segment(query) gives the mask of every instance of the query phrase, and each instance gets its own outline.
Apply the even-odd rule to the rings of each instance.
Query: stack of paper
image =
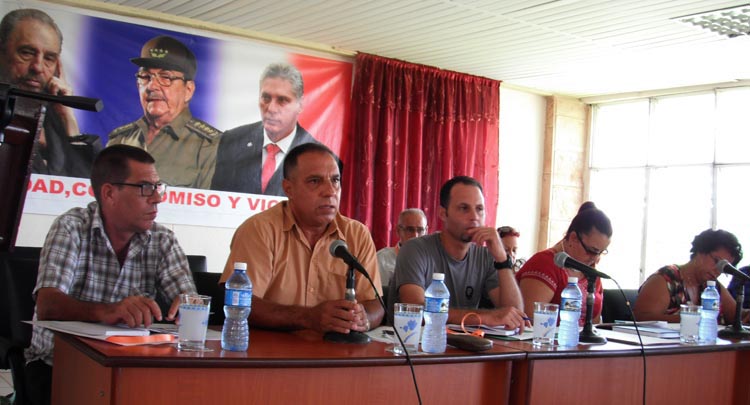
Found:
[[[144,328],[130,328],[126,326],[84,322],[76,321],[28,321],[28,323],[45,328],[57,331],[90,338],[107,341],[112,343],[129,346],[134,345],[171,343],[176,340],[174,336],[166,334],[151,335],[149,330]]]
[[[674,329],[667,326],[658,325],[640,325],[640,323],[636,332],[636,326],[621,324],[617,324],[612,327],[612,331],[615,331],[633,334],[637,334],[637,331],[643,336],[648,336],[666,339],[675,339],[679,338],[679,330]]]

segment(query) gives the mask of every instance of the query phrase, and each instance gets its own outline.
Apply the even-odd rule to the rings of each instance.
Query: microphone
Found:
[[[580,271],[586,275],[587,277],[592,276],[598,277],[604,279],[611,279],[611,277],[604,273],[598,271],[593,268],[582,263],[570,257],[567,253],[563,252],[558,252],[554,257],[554,263],[559,267],[565,267],[573,269]]]
[[[742,272],[737,269],[730,263],[727,260],[723,259],[717,263],[716,267],[720,272],[728,274],[737,277],[741,278],[745,282],[750,281],[750,276]]]
[[[339,239],[340,240],[334,240],[329,247],[329,251],[332,256],[342,259],[347,265],[361,273],[369,280],[370,276],[361,264],[350,252],[347,245],[344,241]]]
[[[347,273],[346,287],[344,299],[352,302],[356,301],[355,290],[355,274],[354,269],[363,274],[367,279],[371,281],[369,276],[357,259],[349,252],[347,244],[342,240],[334,240],[329,247],[329,251],[332,256],[340,258],[349,266]],[[351,330],[347,334],[329,331],[324,334],[324,340],[338,343],[365,344],[371,341],[370,337],[364,333],[358,331]]]

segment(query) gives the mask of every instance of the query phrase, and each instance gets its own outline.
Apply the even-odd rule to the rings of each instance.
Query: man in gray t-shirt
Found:
[[[489,299],[489,292],[499,285],[497,270],[493,266],[494,259],[487,249],[472,244],[464,260],[455,260],[447,254],[441,242],[441,233],[434,233],[408,242],[403,245],[397,258],[399,270],[398,275],[393,278],[399,285],[408,284],[422,285],[424,290],[430,285],[433,273],[445,273],[445,283],[451,293],[450,300],[450,308],[477,309],[479,302],[482,297]]]
[[[460,323],[464,315],[469,312],[479,313],[485,325],[505,325],[509,329],[522,328],[530,324],[523,311],[523,301],[512,271],[504,268],[502,264],[508,259],[498,234],[494,228],[484,226],[485,214],[482,187],[475,179],[464,176],[456,176],[441,187],[439,216],[443,224],[443,231],[411,240],[403,245],[397,258],[396,269],[389,287],[389,308],[393,308],[393,303],[399,302],[424,304],[424,292],[432,280],[432,273],[445,273],[445,282],[450,292],[449,323]],[[488,297],[496,309],[486,310],[477,310],[481,296]]]

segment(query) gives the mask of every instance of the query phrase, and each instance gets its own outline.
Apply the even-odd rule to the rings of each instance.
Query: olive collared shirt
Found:
[[[109,134],[108,146],[116,144],[125,144],[142,148],[148,151],[156,161],[156,168],[162,181],[171,186],[209,189],[215,169],[217,149],[222,132],[199,119],[193,117],[189,108],[185,108],[170,124],[162,128],[150,144],[146,144],[146,135],[148,131],[148,124],[145,117],[116,129]]]

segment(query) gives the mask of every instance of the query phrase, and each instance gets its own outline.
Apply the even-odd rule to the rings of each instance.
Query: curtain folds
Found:
[[[441,228],[438,216],[440,186],[455,175],[469,175],[480,181],[484,189],[487,225],[494,226],[497,204],[498,178],[498,149],[499,81],[478,77],[361,53],[357,55],[352,96],[351,123],[348,146],[344,154],[344,167],[341,211],[370,227],[377,249],[392,245],[398,238],[394,231],[400,213],[404,208],[421,207],[427,215],[430,232]]]

